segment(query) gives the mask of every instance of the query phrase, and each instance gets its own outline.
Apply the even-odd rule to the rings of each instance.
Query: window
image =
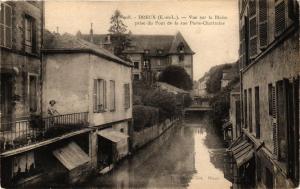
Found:
[[[128,84],[124,84],[124,106],[126,109],[130,108],[130,85]]]
[[[250,89],[252,88],[248,89],[248,94],[249,98],[248,96],[249,100],[248,98],[249,106],[249,131],[252,132],[253,130],[252,126],[253,128],[252,120],[252,89]]]
[[[0,2],[0,46],[11,48],[12,46],[12,9],[9,5]]]
[[[286,9],[285,5],[285,1],[283,0],[277,0],[275,3],[275,36],[279,36],[285,29],[286,20],[285,15],[285,9]]]
[[[134,62],[134,67],[135,69],[139,69],[139,62]]]
[[[29,104],[30,112],[36,112],[37,110],[37,77],[34,75],[30,75],[29,78]]]
[[[34,53],[36,50],[36,42],[35,25],[35,19],[30,16],[26,15],[25,18],[25,52],[32,53]]]
[[[260,48],[265,48],[267,46],[268,40],[268,25],[267,21],[268,13],[267,4],[267,0],[259,0],[259,36]]]
[[[277,118],[277,127],[278,155],[278,160],[281,161],[286,161],[287,159],[287,132],[286,128],[287,128],[286,120],[287,110],[285,106],[287,102],[286,103],[287,98],[286,89],[287,86],[285,82],[281,80],[276,82],[276,94]]]
[[[134,80],[139,80],[139,74],[134,74],[133,77],[134,75]]]
[[[107,108],[106,97],[106,81],[102,79],[95,79],[94,82],[94,88],[93,92],[94,100],[94,112],[99,112],[103,111]]]
[[[150,52],[149,49],[145,49],[144,52],[147,56]]]
[[[248,124],[247,125],[248,121],[247,118],[248,120],[247,113],[247,102],[248,104],[247,99],[247,91],[245,88],[244,93],[244,103],[243,101],[244,107],[244,127],[247,128]]]
[[[180,54],[179,57],[179,61],[181,61],[179,62],[184,61],[184,54]]]
[[[182,42],[178,45],[177,49],[179,53],[184,53],[184,44]]]
[[[257,24],[256,7],[256,0],[250,0],[249,3],[249,12],[250,16],[249,21],[249,28],[250,52],[250,57],[253,58],[257,53]]]
[[[273,185],[274,179],[272,172],[266,167],[265,168],[265,177],[264,182],[267,189],[273,189]]]
[[[269,110],[269,115],[272,116],[272,84],[268,84],[268,96]]]
[[[158,49],[157,52],[158,55],[160,55],[164,52],[163,51],[162,49]]]
[[[144,69],[151,69],[151,65],[149,59],[145,59],[144,62]]]
[[[256,127],[255,125],[256,131],[256,138],[260,138],[260,109],[259,94],[259,87],[255,87],[255,123]]]
[[[110,80],[110,110],[113,111],[116,109],[115,104],[115,82],[114,80]]]

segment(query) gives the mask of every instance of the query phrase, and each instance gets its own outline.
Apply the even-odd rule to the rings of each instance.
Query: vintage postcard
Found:
[[[164,189],[173,188],[200,189],[297,188],[299,184],[300,141],[299,118],[300,67],[299,46],[299,0],[184,0],[122,1],[80,0],[12,1],[0,0],[0,85],[1,89],[0,134],[0,164],[1,188],[121,188]]]

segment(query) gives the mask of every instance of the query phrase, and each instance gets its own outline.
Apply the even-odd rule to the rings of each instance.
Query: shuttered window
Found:
[[[275,88],[276,87],[272,86],[272,122],[273,138],[273,153],[275,156],[276,158],[278,155],[278,145],[277,128],[277,112],[276,97],[276,93]]]
[[[8,4],[0,2],[0,46],[11,48],[12,46],[12,9]]]
[[[252,89],[250,89],[252,88],[248,89],[248,94],[249,94],[248,98],[249,106],[249,131],[252,132],[253,130],[252,115]]]
[[[37,40],[36,35],[36,22],[34,18],[28,15],[26,15],[25,18],[25,35],[24,33],[25,39],[25,51],[29,53],[36,53]]]
[[[115,104],[115,82],[116,81],[110,80],[110,110],[113,111],[116,109]]]
[[[297,0],[288,0],[288,14],[289,18],[295,21],[296,22],[300,21],[299,20],[299,3],[298,5]]]
[[[129,84],[124,84],[124,106],[126,109],[130,108],[130,88]]]
[[[268,84],[268,97],[269,111],[269,115],[272,116],[272,84]]]
[[[106,81],[102,79],[94,79],[93,99],[94,103],[93,101],[94,112],[100,112],[104,111],[107,107],[106,98],[107,98],[106,91]]]
[[[259,0],[259,38],[260,48],[265,48],[267,46],[268,40],[268,29],[267,16],[268,18],[267,0]]]
[[[255,87],[255,124],[256,134],[256,138],[260,138],[260,99],[259,95],[260,95],[259,91],[259,87],[257,87],[259,86]]]
[[[256,1],[254,0],[250,0],[249,3],[249,30],[250,48],[250,58],[254,58],[257,53],[257,20]]]
[[[279,36],[285,29],[286,21],[286,10],[285,1],[283,0],[277,0],[275,3],[275,36]]]
[[[29,78],[29,102],[30,112],[36,112],[37,110],[37,77],[34,75],[30,75]]]
[[[247,99],[247,91],[245,88],[244,93],[244,103],[243,101],[244,107],[244,127],[247,128],[248,124],[247,108],[247,102],[248,104]]]

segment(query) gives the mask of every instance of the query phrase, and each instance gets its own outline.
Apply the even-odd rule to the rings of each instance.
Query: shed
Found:
[[[86,176],[88,176],[83,173],[88,172],[87,169],[89,169],[89,163],[90,159],[89,157],[76,143],[72,141],[66,145],[53,151],[53,154],[64,167],[68,170],[67,181],[70,183],[74,183],[79,181],[85,177]]]

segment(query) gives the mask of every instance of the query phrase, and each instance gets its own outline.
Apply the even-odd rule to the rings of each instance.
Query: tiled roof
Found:
[[[194,53],[191,49],[188,44],[185,40],[180,32],[179,32],[175,35],[132,35],[130,36],[131,42],[132,47],[125,50],[124,53],[143,53],[145,49],[146,50],[149,50],[150,55],[157,55],[157,50],[162,50],[162,55],[178,53],[177,48],[181,42],[184,46],[184,53],[187,54],[194,54]],[[101,44],[105,43],[105,41],[107,34],[94,34],[93,36],[93,40],[95,44]],[[80,37],[86,40],[90,40],[90,35],[88,34],[85,34]]]
[[[109,51],[85,40],[81,39],[78,38],[70,34],[65,33],[64,35],[49,33],[51,32],[46,32],[45,35],[45,39],[44,46],[42,51],[47,53],[64,52],[85,52],[94,54],[103,58],[105,58],[113,61],[119,63],[129,66],[133,66],[128,62],[123,60],[115,55]]]

